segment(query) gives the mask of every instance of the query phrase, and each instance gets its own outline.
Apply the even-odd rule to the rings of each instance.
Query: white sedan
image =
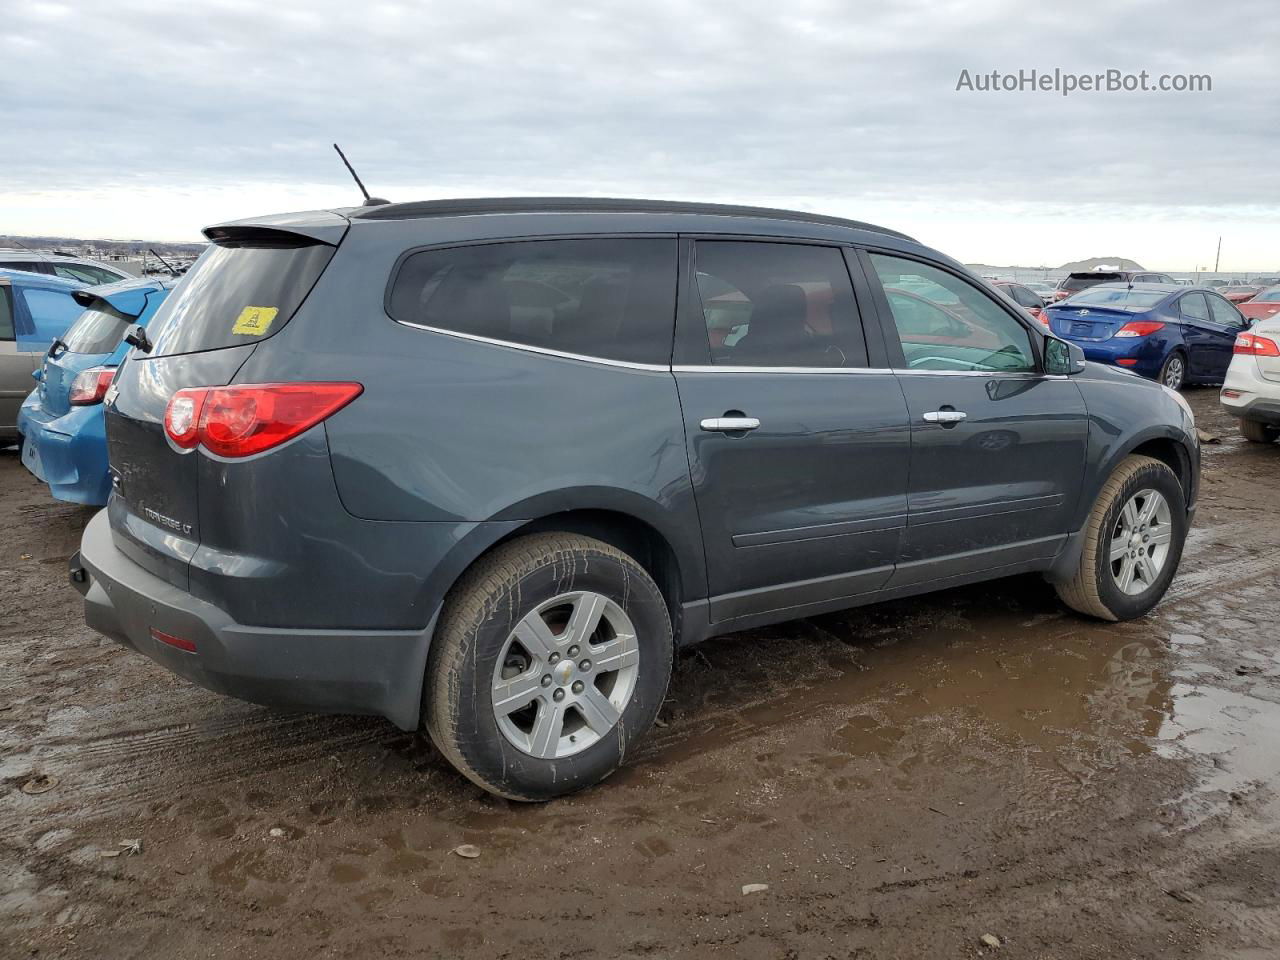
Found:
[[[1248,441],[1268,444],[1280,438],[1280,317],[1269,317],[1260,321],[1248,331],[1238,335],[1220,396],[1223,407],[1239,419],[1241,432]]]

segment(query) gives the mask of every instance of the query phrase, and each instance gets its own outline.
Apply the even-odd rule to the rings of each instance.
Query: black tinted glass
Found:
[[[8,285],[0,285],[0,341],[15,341],[15,333],[12,304],[12,291]]]
[[[330,260],[335,249],[322,243],[299,246],[210,246],[182,278],[157,313],[152,325],[153,357],[229,347],[249,343],[278,331],[293,315]]]
[[[767,242],[699,241],[696,248],[697,281],[714,364],[745,366],[837,367],[866,366],[867,356],[861,323],[844,258],[839,248]]]
[[[1024,307],[1030,308],[1035,307],[1040,307],[1043,305],[1041,299],[1028,288],[1018,285],[1013,285],[1006,288],[1006,292],[1010,293],[1015,302]]]
[[[104,303],[95,308],[87,310],[74,322],[62,339],[68,353],[87,354],[107,354],[113,352],[119,345],[132,320]]]
[[[417,252],[404,259],[391,288],[388,309],[395,320],[568,353],[638,363],[669,363],[674,324],[677,248],[675,239],[616,239],[602,238],[498,243]]]
[[[1100,283],[1117,282],[1124,278],[1120,273],[1109,273],[1099,272],[1080,276],[1072,275],[1062,282],[1061,289],[1069,291],[1079,291]]]

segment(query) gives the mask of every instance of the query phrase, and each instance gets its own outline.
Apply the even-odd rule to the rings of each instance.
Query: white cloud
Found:
[[[373,192],[397,199],[473,194],[582,193],[784,203],[883,221],[969,260],[1057,262],[1096,254],[1123,255],[1171,269],[1195,267],[1223,231],[1224,267],[1274,269],[1280,264],[1280,172],[1275,165],[1279,28],[1270,1],[1241,0],[1226,18],[1191,3],[1105,2],[1029,10],[1014,0],[949,0],[892,4],[728,2],[457,3],[210,2],[197,7],[126,0],[49,19],[52,4],[18,6],[6,15],[0,125],[6,131],[0,229],[188,238],[206,223],[255,213],[352,202],[354,190],[328,144],[341,141]],[[1055,68],[1080,72],[1116,69],[1212,74],[1209,94],[983,94],[954,92],[959,72]]]

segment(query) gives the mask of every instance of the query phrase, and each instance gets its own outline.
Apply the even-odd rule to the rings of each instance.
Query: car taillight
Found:
[[[1165,324],[1161,322],[1149,321],[1133,321],[1126,324],[1113,335],[1117,338],[1134,338],[1147,336],[1163,328]]]
[[[1280,356],[1280,346],[1272,339],[1254,334],[1245,333],[1237,336],[1233,348],[1233,353],[1258,356],[1275,357]]]
[[[165,416],[165,432],[176,446],[186,450],[201,445],[212,454],[229,458],[247,457],[275,447],[297,436],[347,405],[364,391],[361,384],[349,382],[317,382],[234,385],[225,387],[190,388],[177,391],[170,399]]]
[[[102,402],[116,372],[114,367],[99,367],[88,368],[76,375],[70,387],[69,402],[73,405],[92,405]]]
[[[1033,317],[1039,321],[1043,325],[1047,327],[1049,326],[1049,318],[1047,312],[1044,308],[1030,308]]]

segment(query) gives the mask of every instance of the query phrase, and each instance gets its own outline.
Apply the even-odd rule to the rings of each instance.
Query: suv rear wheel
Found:
[[[1150,611],[1161,600],[1178,567],[1187,531],[1185,500],[1179,479],[1167,465],[1150,457],[1132,455],[1123,460],[1104,485],[1085,525],[1085,540],[1078,568],[1070,581],[1055,585],[1061,600],[1076,611],[1108,621],[1136,619]]]
[[[1261,422],[1245,419],[1240,419],[1240,432],[1247,441],[1255,443],[1271,443],[1280,437],[1280,428]]]
[[[599,782],[623,762],[627,749],[649,729],[664,698],[671,671],[673,641],[667,603],[651,577],[630,556],[601,541],[575,534],[553,533],[526,536],[500,546],[473,566],[449,595],[430,651],[423,716],[434,743],[458,770],[486,790],[513,800],[541,801]]]

